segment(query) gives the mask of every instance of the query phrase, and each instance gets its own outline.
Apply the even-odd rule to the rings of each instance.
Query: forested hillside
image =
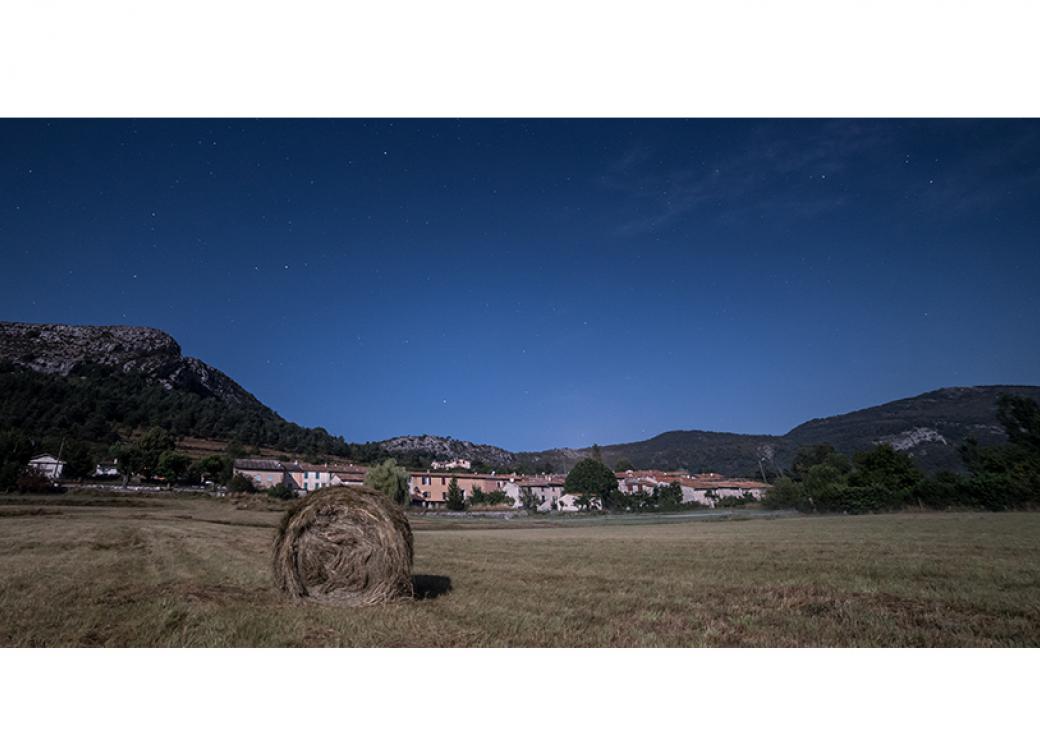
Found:
[[[213,396],[180,389],[166,389],[138,371],[127,372],[97,365],[83,365],[67,375],[46,374],[5,364],[0,366],[0,426],[5,430],[22,432],[33,440],[56,439],[78,440],[95,447],[105,447],[131,435],[136,430],[159,426],[175,435],[213,438],[307,454],[349,455],[350,449],[342,438],[332,436],[322,428],[308,429],[287,421],[259,402],[232,403]]]

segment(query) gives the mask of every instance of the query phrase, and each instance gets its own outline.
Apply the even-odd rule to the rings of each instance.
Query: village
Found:
[[[490,497],[497,508],[526,508],[540,512],[573,512],[583,509],[580,493],[564,491],[566,476],[561,474],[522,475],[518,473],[474,472],[472,461],[460,458],[446,461],[433,461],[427,469],[407,471],[410,508],[433,511],[448,508],[449,490],[453,481],[459,486],[467,504],[481,505]],[[709,508],[760,500],[771,487],[767,483],[723,476],[717,473],[692,474],[684,470],[629,469],[615,472],[618,490],[622,496],[652,495],[657,489],[675,484],[682,490],[682,505]],[[272,458],[253,457],[233,459],[232,476],[246,478],[258,492],[274,489],[287,490],[300,498],[327,486],[364,486],[368,468],[358,464],[338,462],[320,464]],[[39,454],[29,461],[27,468],[53,484],[65,480],[66,462],[59,455]],[[120,476],[117,461],[98,462],[88,485],[102,485]],[[227,490],[210,481],[207,489],[221,495]],[[592,501],[586,508],[600,509],[599,501]]]
[[[468,501],[475,492],[486,494],[499,491],[511,500],[513,508],[522,508],[525,496],[534,495],[539,512],[580,510],[577,494],[564,492],[565,475],[550,474],[520,476],[514,473],[474,473],[470,460],[457,459],[445,462],[433,462],[428,470],[408,471],[411,507],[436,510],[447,507],[449,487],[454,479]],[[651,494],[657,488],[676,483],[682,488],[682,503],[713,508],[725,499],[759,500],[770,487],[765,483],[725,477],[716,473],[691,475],[687,471],[628,470],[615,473],[621,494]],[[301,496],[327,486],[362,486],[368,468],[351,464],[310,464],[297,461],[287,462],[274,459],[250,458],[234,460],[234,474],[247,477],[260,490],[282,485],[295,491]]]

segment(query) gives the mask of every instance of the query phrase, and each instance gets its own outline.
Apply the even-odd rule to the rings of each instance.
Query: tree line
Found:
[[[884,444],[849,457],[836,452],[830,445],[817,445],[799,450],[788,474],[776,481],[764,500],[765,506],[823,512],[839,511],[855,513],[895,510],[911,506],[941,509],[958,507],[997,510],[1031,508],[1040,504],[1040,406],[1032,399],[1006,395],[998,399],[997,416],[1008,437],[1007,444],[983,447],[970,440],[959,449],[967,472],[961,475],[947,470],[928,477],[917,469],[911,457]]]
[[[230,404],[214,397],[179,389],[168,390],[143,374],[95,365],[83,365],[67,376],[40,373],[0,362],[0,487],[9,488],[33,455],[42,453],[59,454],[67,461],[66,475],[72,479],[92,475],[96,463],[111,454],[112,445],[125,444],[144,431],[158,428],[173,437],[189,436],[223,440],[238,448],[266,446],[314,459],[332,455],[368,460],[378,455],[377,445],[352,445],[320,428],[308,429],[284,420],[262,404]],[[158,462],[147,458],[144,468],[154,468]]]

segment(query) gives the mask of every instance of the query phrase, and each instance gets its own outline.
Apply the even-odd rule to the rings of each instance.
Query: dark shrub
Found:
[[[235,493],[256,493],[256,487],[252,479],[240,473],[235,475],[228,484],[228,491]]]
[[[787,477],[782,477],[776,481],[772,488],[767,491],[762,500],[764,507],[772,509],[788,509],[809,510],[810,508],[802,485]]]
[[[910,497],[912,501],[929,508],[942,509],[960,506],[974,506],[966,480],[954,473],[944,471],[938,473],[932,478],[925,478],[918,482],[911,492]]]
[[[829,491],[816,502],[819,510],[856,514],[902,509],[906,503],[905,493],[901,491],[892,491],[884,488],[873,486],[842,486]]]
[[[30,469],[23,471],[18,478],[16,484],[16,490],[26,493],[47,493],[60,491],[45,475],[35,470]]]
[[[265,490],[266,494],[273,498],[281,500],[293,500],[298,497],[296,491],[283,483],[280,483]]]
[[[757,501],[754,495],[748,492],[740,496],[726,496],[720,497],[716,503],[716,508],[737,508],[742,507]]]

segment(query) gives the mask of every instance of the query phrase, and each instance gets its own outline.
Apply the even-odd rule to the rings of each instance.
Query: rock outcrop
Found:
[[[494,466],[507,467],[516,463],[516,457],[513,453],[495,446],[430,435],[411,435],[395,437],[379,443],[387,454],[400,456],[409,455],[423,455],[439,460],[463,458]]]
[[[183,356],[179,345],[169,334],[153,328],[125,326],[94,326],[0,322],[0,361],[42,373],[66,375],[85,365],[98,365],[116,368],[124,372],[138,372],[169,389],[184,389],[203,395],[210,395],[232,404],[259,404],[257,400],[228,376],[198,359]]]

